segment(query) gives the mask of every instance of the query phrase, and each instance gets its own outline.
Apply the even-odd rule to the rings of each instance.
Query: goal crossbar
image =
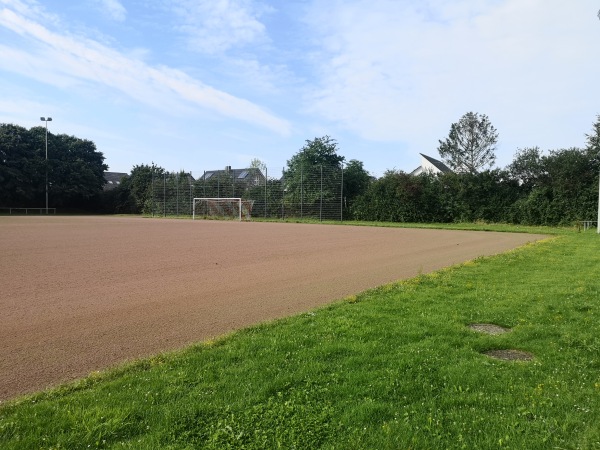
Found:
[[[212,202],[213,204],[224,203],[237,204],[238,221],[242,220],[242,198],[208,198],[202,197],[204,198],[193,198],[193,221],[196,217],[196,204],[199,202]]]

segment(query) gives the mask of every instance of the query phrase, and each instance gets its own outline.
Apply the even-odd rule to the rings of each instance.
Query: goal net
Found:
[[[200,218],[228,219],[247,220],[251,219],[251,211],[255,200],[244,200],[240,198],[193,198],[193,219]]]

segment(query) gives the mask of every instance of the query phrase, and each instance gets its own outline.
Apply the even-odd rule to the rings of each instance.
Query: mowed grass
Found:
[[[590,231],[583,233],[571,232],[497,256],[479,259],[451,268],[375,289],[298,316],[258,326],[172,354],[161,355],[0,407],[0,449],[54,448],[224,449],[229,448],[365,449],[498,448],[532,449],[565,448],[600,449],[600,236]],[[498,361],[481,354],[490,349],[516,349],[531,352],[536,358],[531,361]],[[509,334],[490,336],[468,329],[471,323],[492,323],[513,329]]]

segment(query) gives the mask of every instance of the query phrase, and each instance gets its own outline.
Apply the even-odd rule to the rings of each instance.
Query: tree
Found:
[[[282,212],[282,199],[283,191],[281,179],[270,178],[266,180],[265,184],[250,186],[246,191],[244,196],[245,198],[254,200],[252,212],[252,217],[267,217],[280,216]]]
[[[322,204],[332,205],[336,200],[340,202],[341,186],[342,164],[345,158],[337,154],[338,149],[337,142],[328,136],[307,140],[303,148],[287,162],[287,169],[284,173],[285,202],[288,206],[288,211],[293,210],[293,214],[319,216]]]
[[[540,182],[545,173],[544,163],[541,150],[537,147],[518,149],[516,153],[513,161],[508,167],[508,171],[513,178],[520,183],[524,191],[529,192]]]
[[[353,201],[360,195],[366,192],[371,182],[371,175],[365,170],[362,162],[352,158],[344,168],[343,177],[343,184],[344,206],[345,211],[351,211]]]
[[[53,151],[49,151],[49,180],[51,184],[51,192],[55,199],[54,206],[85,207],[88,200],[101,192],[105,183],[104,172],[109,167],[104,162],[104,156],[96,150],[96,145],[91,141],[64,134],[53,136]]]
[[[596,123],[593,126],[593,130],[591,134],[586,134],[587,148],[589,150],[596,153],[600,159],[600,115],[598,115]]]
[[[440,191],[439,202],[448,219],[455,222],[471,222],[475,221],[496,222],[505,222],[510,215],[512,204],[518,199],[519,191],[518,182],[513,179],[506,170],[494,169],[473,173],[446,173],[436,178],[444,187]]]
[[[447,221],[441,209],[439,189],[441,185],[438,177],[429,173],[423,173],[417,176],[410,175],[400,171],[389,170],[380,178],[370,183],[366,191],[357,197],[352,206],[353,218],[360,220],[395,222],[438,222]]]
[[[575,148],[553,150],[535,161],[535,165],[538,166],[538,175],[534,182],[524,190],[521,184],[521,198],[513,204],[513,221],[526,224],[552,225],[569,224],[579,220],[589,220],[594,217],[598,196],[598,172],[599,168],[597,151],[589,147],[585,149]]]
[[[456,172],[465,172],[474,173],[487,166],[492,167],[496,158],[495,151],[498,138],[498,134],[486,115],[479,115],[478,113],[468,112],[456,123],[452,124],[448,138],[444,141],[440,140],[438,150],[439,154],[447,165]]]
[[[338,148],[337,141],[326,135],[326,136],[312,140],[306,140],[306,143],[299,152],[295,155],[287,162],[288,168],[287,173],[291,174],[291,172],[301,167],[327,166],[333,168],[340,169],[341,165],[345,158],[337,154]]]
[[[253,158],[250,163],[250,168],[259,169],[263,175],[266,175],[267,170],[267,166],[263,161],[258,158]]]
[[[596,152],[592,149],[569,148],[549,152],[549,156],[544,158],[545,166],[549,176],[549,184],[552,190],[554,217],[556,223],[570,223],[575,220],[589,220],[594,217],[597,195],[598,160]]]
[[[41,195],[43,194],[44,182],[44,172],[43,167],[44,161],[39,159],[34,152],[34,148],[30,143],[30,132],[25,128],[17,125],[4,124],[0,126],[0,206],[36,206],[36,200],[42,201]]]
[[[134,213],[150,212],[151,210],[153,181],[160,181],[162,187],[163,177],[166,170],[152,163],[152,165],[143,164],[134,166],[129,176],[123,178],[120,188],[126,191],[128,191],[133,200],[134,209]],[[124,197],[128,197],[126,194]]]
[[[103,172],[108,168],[104,163],[104,155],[97,151],[95,145],[92,141],[65,135],[54,135],[48,132],[48,150],[46,159],[46,128],[40,126],[29,129],[14,125],[2,124],[0,128],[0,201],[4,206],[39,207],[44,204],[47,173],[48,179],[50,206],[75,208],[88,207],[91,198],[99,195],[105,182]]]

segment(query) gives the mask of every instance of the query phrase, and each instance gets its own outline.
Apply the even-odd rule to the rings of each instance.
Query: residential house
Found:
[[[418,175],[422,173],[438,174],[443,173],[452,172],[452,170],[446,166],[443,162],[428,156],[420,153],[421,157],[421,165],[410,173],[410,175]]]
[[[103,188],[104,191],[108,191],[114,189],[119,186],[122,178],[129,175],[127,173],[111,172],[104,172],[104,178],[106,182]]]
[[[231,180],[236,184],[241,184],[248,188],[250,187],[264,185],[265,181],[265,177],[262,173],[260,169],[256,168],[232,169],[231,166],[227,166],[224,170],[215,170],[205,171],[203,175],[197,179],[207,181],[218,178]]]

